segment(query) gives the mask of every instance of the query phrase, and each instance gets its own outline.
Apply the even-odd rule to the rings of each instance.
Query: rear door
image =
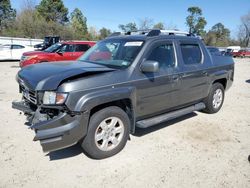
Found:
[[[189,104],[194,103],[206,97],[209,86],[209,79],[208,72],[207,68],[208,68],[211,61],[208,57],[208,55],[204,56],[205,51],[206,52],[198,40],[186,40],[188,41],[178,40],[178,47],[179,61],[181,65],[180,81],[180,89],[177,94],[178,99],[176,102],[176,106]]]
[[[75,44],[74,47],[74,52],[73,53],[74,59],[77,59],[87,51],[91,46],[88,44]]]

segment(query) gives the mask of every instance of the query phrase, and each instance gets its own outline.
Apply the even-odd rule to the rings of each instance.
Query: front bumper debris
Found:
[[[48,152],[57,150],[68,147],[76,143],[87,134],[88,115],[85,112],[80,115],[75,115],[73,116],[65,112],[61,112],[56,116],[52,118],[48,118],[48,115],[40,113],[40,107],[35,112],[29,107],[27,103],[22,101],[20,102],[13,102],[12,107],[21,111],[29,118],[27,118],[30,122],[31,126],[29,127],[34,130],[35,134],[34,141],[40,141],[42,147],[44,152]]]
[[[12,108],[15,109],[16,109],[25,113],[31,114],[35,113],[34,112],[25,101],[21,101],[19,102],[16,101],[12,102]]]

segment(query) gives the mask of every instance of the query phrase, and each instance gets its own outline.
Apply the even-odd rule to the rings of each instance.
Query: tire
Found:
[[[114,106],[110,106],[112,107],[107,107],[93,114],[90,119],[87,134],[83,141],[81,145],[85,152],[88,156],[94,159],[102,159],[113,156],[119,152],[124,148],[129,137],[130,121],[128,116],[121,108]]]
[[[214,83],[211,88],[208,96],[204,99],[204,104],[205,102],[206,107],[203,111],[210,114],[217,113],[221,108],[223,104],[224,100],[225,91],[224,86],[220,83]]]

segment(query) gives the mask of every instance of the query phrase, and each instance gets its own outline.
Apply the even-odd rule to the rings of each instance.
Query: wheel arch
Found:
[[[219,78],[221,79],[217,79],[211,84],[219,83],[223,85],[224,89],[226,89],[227,85],[227,79],[225,78]]]
[[[135,107],[136,105],[135,100],[136,102],[135,95],[135,89],[131,87],[132,88],[114,88],[103,91],[93,92],[95,93],[90,93],[82,97],[78,102],[75,108],[75,111],[88,112],[89,116],[89,118],[96,112],[106,107],[112,106],[116,106],[119,107],[126,112],[130,120],[130,132],[133,133],[135,132],[135,112],[136,108]]]

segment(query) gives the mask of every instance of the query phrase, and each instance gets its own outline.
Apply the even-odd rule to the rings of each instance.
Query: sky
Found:
[[[148,18],[153,19],[154,23],[162,22],[167,26],[176,26],[180,30],[187,31],[188,29],[184,22],[188,14],[187,9],[191,6],[197,6],[201,8],[203,12],[203,15],[207,21],[207,25],[205,29],[208,30],[214,25],[219,22],[223,23],[228,28],[229,28],[233,37],[237,36],[237,29],[240,24],[240,17],[250,12],[250,0],[155,0],[151,1],[133,0],[127,0],[123,1],[115,0],[62,0],[71,13],[75,8],[79,8],[87,18],[87,22],[88,26],[92,26],[98,29],[105,27],[110,29],[113,31],[119,31],[118,24],[125,24],[131,22],[139,23],[141,19]],[[12,5],[18,12],[23,6],[24,0],[11,0]],[[33,0],[35,4],[39,4],[40,0]]]

